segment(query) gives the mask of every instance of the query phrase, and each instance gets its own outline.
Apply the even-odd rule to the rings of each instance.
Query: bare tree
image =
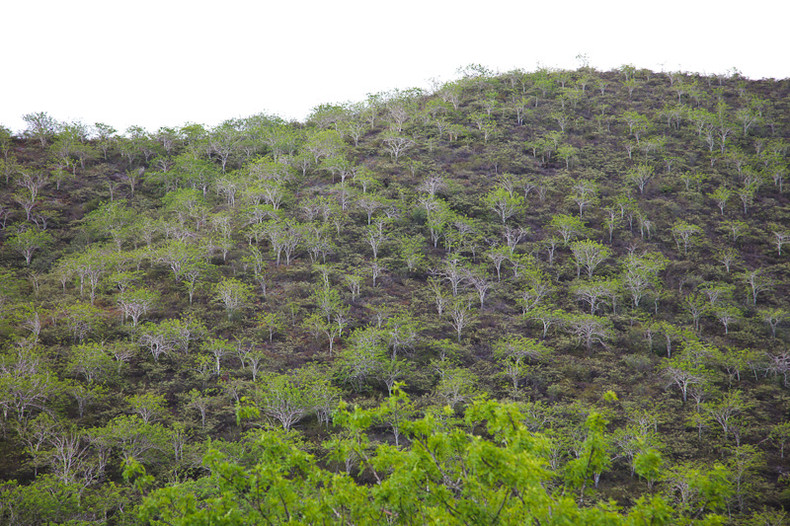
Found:
[[[670,381],[670,385],[675,384],[681,391],[684,404],[687,401],[689,389],[694,386],[705,383],[705,373],[702,367],[687,361],[679,360],[673,360],[667,362],[664,368],[665,374]]]
[[[456,330],[458,342],[460,342],[463,329],[470,325],[474,319],[474,314],[471,310],[471,300],[468,298],[459,297],[454,300],[449,310],[449,314],[451,319],[451,326]]]
[[[777,247],[778,255],[781,256],[782,252],[782,248],[784,244],[790,243],[790,232],[786,231],[774,231],[774,243]]]
[[[443,178],[436,176],[430,176],[425,179],[417,188],[418,191],[427,193],[430,199],[435,198],[437,192],[446,189],[447,186]]]
[[[606,347],[606,342],[611,336],[611,323],[608,319],[592,315],[572,315],[565,318],[564,322],[571,332],[579,338],[584,344],[588,352],[592,350],[592,345],[596,342]]]
[[[467,270],[465,278],[476,290],[480,303],[480,308],[483,308],[485,298],[492,285],[487,276],[483,272],[477,271]]]
[[[758,292],[759,293],[770,289],[772,285],[771,279],[760,269],[757,269],[743,272],[740,276],[743,281],[750,287],[750,299],[752,305],[756,305]]]
[[[410,138],[396,134],[388,134],[384,137],[383,142],[386,148],[396,163],[400,156],[415,145],[415,141]]]
[[[369,225],[365,232],[365,239],[371,247],[373,254],[373,259],[377,261],[378,252],[381,245],[386,239],[386,237],[383,232],[383,221],[377,221],[376,225]]]

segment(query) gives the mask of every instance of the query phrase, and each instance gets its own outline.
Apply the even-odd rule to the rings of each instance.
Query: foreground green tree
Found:
[[[335,424],[345,430],[341,436],[325,443],[329,465],[356,457],[359,474],[372,482],[363,484],[347,472],[324,468],[313,455],[303,450],[296,436],[285,431],[259,431],[250,436],[250,446],[256,451],[254,464],[246,467],[212,448],[203,460],[210,474],[193,481],[174,484],[151,492],[137,509],[137,516],[143,523],[161,525],[214,524],[390,524],[438,523],[451,525],[474,524],[603,524],[619,525],[718,524],[723,518],[714,514],[726,497],[729,488],[721,470],[705,473],[678,471],[679,480],[687,480],[697,492],[680,502],[677,510],[662,496],[639,497],[628,511],[606,502],[583,506],[568,494],[567,489],[583,489],[596,473],[606,469],[608,457],[604,434],[606,419],[593,412],[588,419],[588,435],[580,457],[568,467],[566,490],[556,491],[549,489],[556,474],[548,467],[549,438],[527,430],[517,405],[494,402],[477,402],[467,408],[461,427],[454,424],[449,411],[430,413],[416,420],[400,419],[398,423],[399,432],[409,439],[409,447],[380,444],[374,449],[371,434],[376,423],[391,420],[399,399],[409,404],[404,392],[396,390],[391,401],[367,410],[342,406],[335,416]],[[480,424],[485,438],[468,432]]]

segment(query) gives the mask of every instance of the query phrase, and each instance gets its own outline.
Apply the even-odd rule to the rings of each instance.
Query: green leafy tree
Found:
[[[486,206],[490,209],[499,217],[503,224],[521,210],[524,204],[524,198],[517,194],[510,193],[503,188],[497,187],[486,194],[483,199]]]
[[[692,362],[687,359],[677,358],[666,359],[663,366],[664,371],[667,378],[680,389],[684,403],[687,402],[689,390],[694,386],[700,385],[706,382],[710,372],[702,365]]]
[[[450,324],[456,332],[458,342],[460,343],[463,330],[469,326],[475,321],[476,317],[475,313],[471,310],[471,301],[469,298],[461,297],[456,297],[453,301],[448,310],[448,314],[450,318]]]
[[[743,399],[742,392],[737,390],[725,393],[719,400],[708,402],[702,404],[703,409],[709,418],[721,426],[725,441],[728,440],[730,433],[737,424],[737,418],[749,408],[749,404]]]
[[[234,347],[230,342],[220,338],[208,337],[203,343],[202,348],[213,358],[214,368],[214,373],[219,377],[221,370],[221,362],[222,358],[236,353]]]
[[[155,420],[159,419],[163,414],[165,410],[165,396],[148,392],[133,395],[127,398],[127,400],[131,406],[133,412],[137,414],[144,423],[148,424]]]
[[[187,289],[190,306],[193,302],[194,294],[198,287],[198,281],[205,278],[213,272],[214,266],[200,259],[190,259],[185,262],[181,268],[181,279]]]
[[[630,294],[633,306],[638,307],[648,290],[657,288],[659,284],[659,278],[658,274],[666,267],[668,260],[662,255],[653,253],[639,256],[633,254],[626,257],[624,264],[624,271],[621,282],[624,289]]]
[[[186,266],[191,263],[200,259],[201,257],[197,247],[178,240],[172,240],[155,250],[152,255],[157,261],[167,264],[172,272],[176,281],[181,279]]]
[[[10,237],[6,242],[7,247],[19,253],[24,257],[26,266],[30,266],[33,255],[36,251],[46,249],[54,241],[52,235],[46,231],[41,231],[31,228],[21,229]]]
[[[415,271],[422,263],[425,259],[424,251],[424,239],[412,236],[402,236],[398,241],[398,247],[399,253],[409,271]]]
[[[566,143],[562,143],[557,149],[557,158],[565,162],[565,168],[569,169],[574,162],[578,160],[579,156],[579,149],[571,145]]]
[[[720,209],[721,214],[724,215],[724,209],[728,200],[729,200],[732,195],[732,192],[724,186],[719,186],[716,190],[707,195],[716,202],[717,205]]]
[[[790,441],[790,422],[785,421],[776,424],[772,426],[768,436],[771,442],[778,446],[780,454],[780,458],[785,459],[785,447]]]
[[[350,385],[357,393],[369,386],[370,382],[376,379],[384,364],[388,355],[387,349],[382,331],[374,327],[362,327],[354,330],[349,337],[349,343],[338,354],[336,361],[337,377],[344,383]]]
[[[435,388],[435,395],[445,404],[454,410],[461,404],[470,402],[481,393],[476,377],[467,369],[460,367],[455,367],[445,364],[441,364],[438,368],[439,379]]]
[[[730,247],[724,247],[717,251],[715,256],[717,261],[722,263],[722,264],[727,272],[729,274],[733,266],[735,266],[740,258],[740,253],[736,250]]]
[[[272,249],[276,256],[276,265],[280,266],[282,255],[285,255],[286,265],[290,265],[294,253],[302,238],[302,227],[296,222],[289,219],[283,220],[272,220],[264,223],[264,231],[270,242]]]
[[[88,343],[71,347],[70,359],[67,367],[71,374],[81,376],[90,384],[99,383],[103,383],[112,377],[113,373],[117,372],[117,367],[113,362],[111,355],[107,352],[102,344],[94,343]]]
[[[78,301],[58,308],[57,317],[63,324],[70,334],[74,343],[82,343],[91,333],[96,332],[103,326],[104,316],[102,310],[90,304]]]
[[[125,241],[134,237],[134,227],[137,217],[135,211],[128,207],[122,201],[113,201],[105,204],[88,214],[85,219],[86,228],[95,238],[103,241],[110,238],[115,245],[117,250],[120,251]]]
[[[15,480],[6,481],[0,487],[0,498],[5,502],[0,517],[10,524],[64,524],[71,522],[84,521],[86,516],[101,520],[102,512],[107,513],[111,512],[111,505],[103,509],[96,509],[86,512],[85,505],[95,503],[88,492],[86,496],[84,486],[79,482],[65,482],[52,473],[38,478],[30,484],[20,484]],[[125,504],[124,498],[117,498],[116,503]]]
[[[117,303],[122,309],[124,316],[124,320],[128,317],[132,319],[132,326],[136,327],[141,316],[146,315],[159,300],[159,294],[155,291],[142,288],[139,288],[123,292],[117,296]]]
[[[563,242],[567,245],[571,240],[586,234],[587,230],[584,221],[580,218],[563,214],[558,214],[553,216],[552,217],[549,226],[551,229],[561,235]]]
[[[652,490],[654,484],[663,477],[665,471],[664,467],[665,463],[661,454],[657,449],[645,446],[634,458],[634,469],[637,475],[647,481],[648,489]]]
[[[702,516],[714,513],[725,508],[728,499],[732,494],[732,486],[729,479],[731,474],[724,465],[716,464],[710,468],[701,467],[690,464],[684,464],[670,468],[667,473],[666,480],[667,492],[672,498],[677,509],[682,515],[691,516]],[[710,520],[721,519],[721,517],[712,516]]]
[[[168,435],[167,430],[164,426],[158,423],[144,421],[139,414],[117,416],[102,427],[91,429],[91,435],[96,444],[115,452],[126,461],[133,459],[142,464],[154,465],[163,461],[163,453],[166,449]],[[158,407],[157,400],[153,399],[154,407]]]
[[[605,433],[607,421],[600,413],[592,412],[587,417],[585,424],[587,435],[580,447],[578,457],[568,462],[565,469],[567,482],[569,486],[579,488],[580,501],[583,502],[585,491],[591,481],[597,487],[600,475],[611,466],[611,458],[609,452],[610,447],[609,440]]]
[[[554,309],[547,307],[538,307],[524,313],[524,317],[528,319],[540,321],[542,325],[542,338],[546,338],[549,330],[551,326],[559,326],[563,324],[567,316],[565,312],[560,309]]]
[[[597,242],[589,240],[572,242],[570,246],[571,250],[576,262],[577,272],[577,277],[580,277],[581,267],[586,269],[588,277],[592,277],[594,271],[600,263],[612,256],[612,250]]]
[[[739,510],[746,510],[748,502],[759,493],[759,485],[755,483],[755,475],[764,464],[764,453],[755,446],[750,444],[743,444],[728,448],[729,457],[726,465],[729,470],[729,481],[731,485],[731,490]]]
[[[600,306],[607,301],[612,305],[613,312],[616,311],[616,300],[621,287],[619,280],[599,280],[587,282],[578,282],[570,286],[570,291],[574,296],[588,304],[590,307],[590,314],[594,315]]]
[[[688,248],[693,239],[693,236],[697,235],[701,232],[701,228],[696,225],[690,224],[682,220],[677,220],[674,224],[671,229],[672,234],[675,239],[679,251],[682,242],[684,254],[688,254]]]
[[[260,312],[255,319],[257,328],[267,333],[269,341],[271,342],[275,333],[282,330],[284,327],[284,321],[278,313],[270,312]]]
[[[244,309],[249,306],[250,301],[253,295],[252,286],[233,278],[225,278],[214,286],[215,300],[220,303],[225,307],[229,319]]]
[[[734,305],[722,305],[710,309],[714,317],[724,326],[725,334],[729,334],[730,325],[740,320],[743,315],[741,309]]]
[[[188,321],[177,319],[166,319],[157,324],[149,322],[140,325],[137,330],[138,338],[137,343],[142,347],[150,352],[157,362],[162,355],[169,355],[176,352],[187,354],[189,350],[190,342],[196,339],[201,331],[201,326]]]
[[[655,173],[654,169],[652,166],[640,163],[635,167],[627,172],[626,179],[633,184],[635,184],[639,190],[639,194],[644,194],[645,189],[650,180],[654,177]]]
[[[667,525],[682,519],[692,524],[709,524],[721,519],[712,512],[720,508],[728,495],[725,470],[718,466],[706,472],[678,471],[678,478],[688,482],[684,513],[679,516],[662,496],[642,497],[627,512],[605,503],[583,505],[573,499],[546,489],[554,474],[545,460],[549,442],[546,436],[526,430],[524,416],[515,405],[480,401],[468,406],[463,422],[467,429],[482,424],[490,439],[481,439],[462,428],[447,424],[447,413],[431,413],[416,419],[403,418],[410,401],[400,389],[384,404],[370,409],[350,408],[342,404],[333,421],[344,430],[342,437],[325,442],[331,460],[357,459],[359,469],[376,483],[362,485],[347,473],[333,473],[321,467],[316,458],[303,450],[293,434],[276,429],[253,434],[251,445],[256,449],[255,463],[247,468],[212,447],[203,459],[211,473],[195,481],[163,487],[148,494],[137,511],[140,520],[151,523],[187,524],[218,521],[245,523],[325,522],[330,516],[333,523],[378,524],[392,516],[403,522],[441,522],[452,524],[568,522],[590,524],[630,524],[643,523]],[[590,415],[584,454],[566,470],[568,483],[581,489],[609,466],[603,419],[597,412]],[[394,421],[408,442],[401,448],[383,445],[373,449],[370,434],[375,424]]]
[[[524,375],[527,370],[527,361],[535,361],[539,362],[546,359],[551,355],[552,351],[541,342],[521,336],[510,335],[506,337],[501,338],[494,343],[493,350],[495,356],[502,366],[505,374],[509,377],[512,383],[512,389],[514,393],[518,393],[519,381]]]
[[[212,409],[216,402],[215,398],[196,389],[192,389],[187,394],[188,400],[187,407],[196,411],[199,413],[201,422],[201,428],[205,430],[210,410]]]
[[[313,400],[310,385],[306,382],[303,374],[283,375],[272,373],[264,376],[255,395],[256,405],[265,416],[278,422],[286,432],[309,414],[313,408]]]
[[[569,197],[570,200],[574,201],[579,208],[579,218],[583,217],[584,209],[598,202],[598,197],[599,189],[596,182],[589,180],[579,180],[574,185],[572,189],[573,193]]]
[[[783,245],[790,243],[790,232],[785,231],[773,230],[774,239],[774,243],[777,249],[778,256],[782,256],[782,249]]]
[[[625,111],[622,116],[622,120],[628,125],[630,134],[634,136],[635,140],[639,143],[640,139],[651,127],[651,123],[647,116],[638,113],[634,111]],[[633,77],[626,80],[626,83],[629,90],[629,98],[635,86],[635,80]]]
[[[391,358],[396,359],[398,354],[413,350],[419,339],[418,335],[422,325],[413,317],[409,313],[400,312],[388,318],[383,328],[382,334],[386,341],[387,346],[391,350],[392,354]]]

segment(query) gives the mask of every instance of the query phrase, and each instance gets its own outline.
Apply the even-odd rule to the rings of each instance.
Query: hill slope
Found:
[[[524,433],[546,445],[528,449],[549,472],[539,485],[551,500],[570,493],[592,523],[605,511],[588,503],[616,499],[633,518],[652,495],[652,513],[674,523],[720,512],[737,522],[780,520],[786,502],[784,445],[790,434],[787,418],[790,219],[787,190],[788,82],[661,73],[624,67],[617,71],[517,71],[494,77],[473,73],[430,93],[410,91],[376,95],[356,105],[319,107],[305,124],[262,115],[227,122],[213,130],[194,125],[176,129],[116,131],[33,116],[26,138],[2,136],[2,245],[0,403],[4,409],[0,469],[7,479],[2,520],[132,521],[127,511],[157,486],[196,478],[172,491],[207,497],[202,460],[210,445],[232,459],[226,468],[252,469],[261,457],[259,427],[289,430],[291,438],[266,430],[267,441],[296,448],[277,458],[283,467],[305,450],[316,454],[322,473],[348,473],[360,492],[378,486],[364,449],[340,447],[353,434],[415,454],[425,428],[409,422],[449,405],[435,431],[464,430],[514,453],[506,433]],[[460,522],[479,518],[458,515],[424,499],[407,510],[369,494],[363,500],[408,523],[408,513],[444,513]],[[506,432],[475,397],[515,402],[522,422]],[[369,409],[370,427],[356,428],[336,410],[341,399]],[[398,410],[379,405],[401,381],[410,399]],[[473,481],[438,484],[460,502]],[[57,495],[75,488],[83,500],[57,502]],[[510,520],[527,520],[506,501]],[[150,493],[144,515],[164,493]]]

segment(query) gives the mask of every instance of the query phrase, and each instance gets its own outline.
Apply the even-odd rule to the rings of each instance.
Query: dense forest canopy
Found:
[[[408,90],[377,94],[357,103],[319,106],[303,124],[261,114],[208,127],[195,124],[152,130],[56,121],[44,112],[23,116],[29,127],[18,137],[0,126],[0,524],[425,524],[783,524],[787,522],[790,425],[790,201],[787,189],[790,82],[643,70],[625,65],[614,71],[541,69],[494,74],[476,66],[431,92]]]

